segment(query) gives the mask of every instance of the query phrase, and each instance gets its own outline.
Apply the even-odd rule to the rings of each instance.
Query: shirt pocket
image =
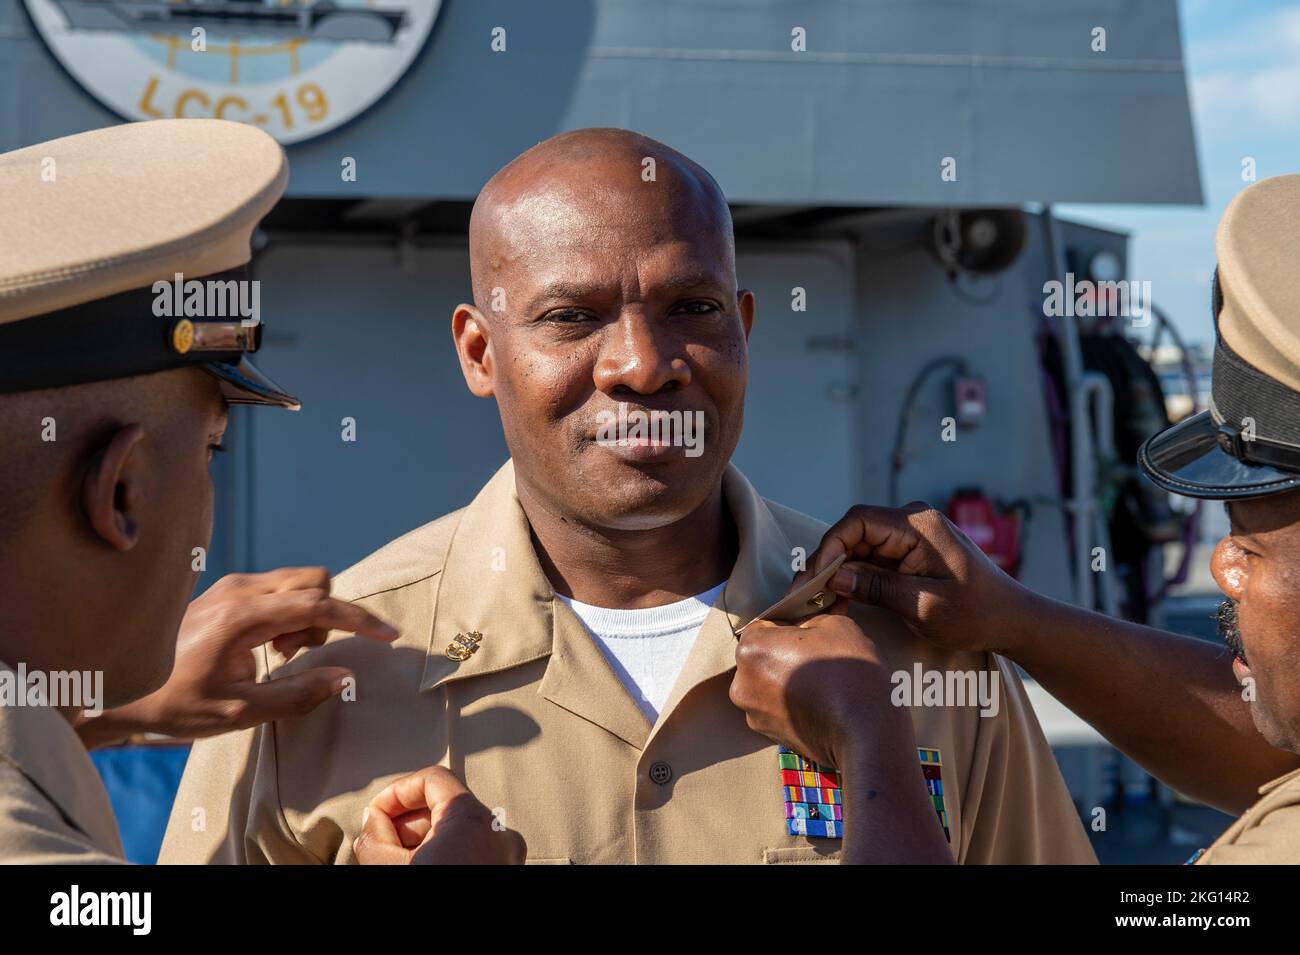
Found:
[[[793,846],[765,849],[763,853],[763,864],[836,864],[840,861],[841,847],[837,845],[815,845]]]

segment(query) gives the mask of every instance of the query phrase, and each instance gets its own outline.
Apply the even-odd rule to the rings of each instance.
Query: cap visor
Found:
[[[1225,452],[1218,443],[1218,429],[1209,411],[1204,411],[1181,422],[1152,437],[1139,448],[1138,460],[1143,472],[1159,487],[1180,495],[1202,499],[1225,500],[1259,497],[1300,487],[1300,475],[1279,470],[1266,465],[1248,464]]]
[[[299,400],[283,390],[247,360],[242,360],[236,364],[217,362],[208,362],[202,366],[222,382],[222,391],[227,401],[233,404],[252,404],[277,406],[296,411],[301,407]]]

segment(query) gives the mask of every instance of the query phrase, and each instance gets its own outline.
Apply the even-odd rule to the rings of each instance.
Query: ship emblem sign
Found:
[[[324,133],[361,114],[383,96],[409,68],[428,39],[443,0],[24,0],[36,29],[59,62],[87,91],[124,118],[215,117],[259,125],[283,143],[299,142]]]

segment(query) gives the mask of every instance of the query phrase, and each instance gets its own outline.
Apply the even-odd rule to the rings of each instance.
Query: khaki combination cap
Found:
[[[74,385],[197,365],[218,377],[229,402],[299,408],[299,402],[264,376],[245,358],[261,341],[260,293],[249,277],[252,231],[285,191],[289,170],[283,149],[271,136],[252,126],[222,120],[174,119],[125,124],[73,135],[0,155],[0,393]]]
[[[1230,203],[1221,220],[1216,237],[1217,266],[1212,305],[1217,330],[1210,408],[1149,439],[1139,451],[1139,463],[1154,482],[1168,491],[1194,497],[1226,500],[1259,497],[1300,488],[1300,175],[1292,174],[1263,180],[1244,189]]]

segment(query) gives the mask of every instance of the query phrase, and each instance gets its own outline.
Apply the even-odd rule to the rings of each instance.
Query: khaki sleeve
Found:
[[[1232,842],[1213,846],[1196,861],[1200,865],[1249,865],[1270,864],[1293,865],[1300,864],[1300,804],[1289,803],[1267,812],[1257,824],[1246,829]]]
[[[1053,755],[1014,667],[995,654],[990,654],[990,670],[1000,674],[1000,704],[998,714],[980,718],[971,774],[964,791],[962,820],[965,844],[960,847],[958,861],[965,864],[1095,864],[1097,860]]]
[[[124,860],[103,851],[93,844],[89,838],[68,823],[58,809],[28,777],[7,762],[0,760],[0,864],[47,865],[53,864],[104,865],[125,864]]]

